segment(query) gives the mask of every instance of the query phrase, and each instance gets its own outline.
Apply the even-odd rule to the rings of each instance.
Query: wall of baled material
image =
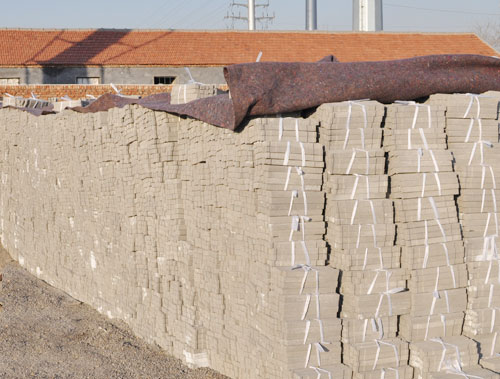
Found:
[[[282,269],[290,266],[289,218],[288,214],[289,193],[282,190],[287,171],[282,162],[287,142],[278,142],[278,117],[251,120],[243,131],[236,133],[199,122],[134,106],[92,114],[80,114],[70,111],[39,117],[14,109],[1,109],[0,127],[3,137],[0,143],[0,223],[2,244],[19,263],[39,277],[111,317],[125,320],[137,334],[193,365],[208,365],[232,377],[289,377],[294,369],[303,368],[308,345],[302,343],[305,321],[301,317],[305,296],[299,294],[303,271]],[[309,199],[310,228],[306,234],[310,265],[325,266],[327,255],[323,214],[324,196],[321,190],[324,151],[317,141],[316,123],[301,119],[300,126],[306,157],[301,164],[298,146],[293,147],[289,165],[303,166]],[[331,269],[321,272],[324,293],[329,292],[334,308],[331,314],[338,334],[328,362],[340,363],[340,322],[337,318],[338,296],[335,292],[338,272]],[[290,325],[285,319],[293,309],[292,322],[299,323],[296,352],[288,344]],[[295,119],[285,119],[285,135],[295,132]],[[307,263],[297,248],[296,263]],[[300,182],[297,178],[291,178],[290,186]],[[305,372],[317,376],[311,368]]]
[[[487,379],[497,377],[500,324],[495,322],[498,263],[498,164],[498,94],[494,96],[460,95],[433,95],[428,104],[402,103],[385,106],[372,100],[321,105],[308,119],[295,115],[249,119],[243,129],[233,132],[196,121],[132,106],[93,114],[80,114],[70,111],[39,117],[14,109],[0,109],[0,235],[2,244],[27,270],[109,316],[125,320],[138,335],[194,366],[207,365],[231,377],[244,378],[436,378],[450,370]]]

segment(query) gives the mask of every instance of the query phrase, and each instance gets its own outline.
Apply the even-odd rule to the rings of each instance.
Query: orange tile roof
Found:
[[[474,34],[434,33],[371,33],[293,32],[206,31],[148,30],[39,30],[1,29],[0,34],[0,66],[86,65],[92,66],[216,66],[255,61],[260,51],[263,52],[262,61],[316,61],[327,55],[334,54],[340,62],[357,61],[373,61],[399,59],[432,54],[466,54],[499,55],[496,51]]]

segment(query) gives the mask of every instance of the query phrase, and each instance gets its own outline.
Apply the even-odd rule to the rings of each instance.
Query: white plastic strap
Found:
[[[359,248],[361,235],[361,227],[362,227],[360,223],[358,226],[358,233],[356,245],[356,248]]]
[[[434,154],[432,150],[428,150],[431,156],[431,158],[433,162],[434,167],[436,172],[439,172],[439,168]]]
[[[470,121],[469,127],[467,132],[466,137],[464,141],[465,143],[469,142],[470,137],[473,127],[475,118],[471,118]]]
[[[306,243],[305,241],[300,241],[302,248],[306,259],[306,263],[309,267],[311,265],[310,256],[307,248]]]
[[[287,146],[284,158],[283,165],[288,165],[290,154],[290,149],[291,145],[290,141],[287,141]]]
[[[347,168],[346,173],[346,175],[349,175],[351,169],[354,162],[354,160],[356,156],[356,149],[353,149],[352,156]]]
[[[368,257],[368,247],[366,247],[365,250],[363,265],[363,270],[367,269],[366,268]]]
[[[304,146],[302,142],[299,142],[299,143],[301,150],[302,167],[305,167],[306,165],[306,155]]]
[[[490,287],[488,301],[488,308],[491,308],[492,306],[493,297],[494,291],[494,284],[491,284]]]
[[[470,101],[463,117],[464,118],[466,118],[468,115],[472,107],[474,101],[478,102],[477,103],[477,111],[476,118],[479,119],[480,113],[480,106],[479,95],[473,94],[467,94],[465,95],[470,96]]]
[[[346,132],[343,146],[343,150],[345,150],[347,146],[350,134],[350,129],[346,129]]]
[[[423,151],[420,147],[417,151],[417,172],[420,173],[421,169],[421,158],[423,155]]]
[[[313,366],[309,366],[309,368],[314,369],[317,374],[317,378],[315,379],[321,379],[321,375],[324,373],[328,375],[328,379],[332,379],[332,373],[329,371],[325,369],[319,367]]]
[[[284,186],[284,190],[285,192],[288,188],[290,177],[292,168],[290,165],[288,168],[285,184]]]
[[[423,173],[422,176],[422,186],[421,197],[423,198],[425,194],[426,180],[426,173]]]
[[[358,200],[355,200],[355,201],[352,212],[351,219],[351,225],[353,225],[354,224],[354,220],[357,212],[358,202]]]
[[[278,137],[280,142],[282,140],[283,134],[283,119],[280,115],[279,120],[279,135]]]
[[[295,119],[295,124],[296,140],[298,142],[300,142],[299,133],[299,120],[297,119]]]
[[[442,192],[441,187],[441,185],[438,173],[434,173],[434,175],[437,187],[438,187],[438,193],[441,197]]]
[[[427,151],[429,149],[427,141],[425,136],[424,129],[420,128],[419,131],[421,138],[422,141],[424,145],[424,147]]]
[[[377,224],[376,215],[373,202],[372,200],[369,200],[370,205],[372,214],[373,222],[374,225]]]
[[[291,216],[294,200],[296,198],[298,198],[298,191],[296,190],[294,190],[291,192],[290,201],[288,213],[288,216]]]

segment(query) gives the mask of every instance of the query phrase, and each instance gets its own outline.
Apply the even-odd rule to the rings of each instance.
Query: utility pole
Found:
[[[248,30],[256,30],[256,23],[259,22],[263,25],[263,29],[267,29],[269,23],[275,18],[274,11],[272,17],[267,13],[267,9],[269,6],[269,0],[263,3],[259,3],[255,0],[248,0],[248,4],[242,3],[237,3],[233,1],[230,3],[231,13],[230,15],[228,11],[228,14],[223,18],[231,20],[231,29],[235,29],[234,24],[236,20],[243,20],[248,22]],[[234,7],[240,7],[247,8],[248,11],[247,16],[242,16],[239,11],[237,16],[234,11]],[[256,8],[259,7],[266,9],[266,13],[256,17]]]
[[[306,0],[306,30],[317,30],[317,1],[315,0]]]

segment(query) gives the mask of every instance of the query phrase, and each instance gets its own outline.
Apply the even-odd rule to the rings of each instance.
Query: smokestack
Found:
[[[306,0],[306,30],[317,30],[317,1],[315,0]]]
[[[249,30],[255,30],[255,0],[248,0],[248,26]]]
[[[379,31],[383,30],[383,7],[382,0],[353,0],[353,31]]]

